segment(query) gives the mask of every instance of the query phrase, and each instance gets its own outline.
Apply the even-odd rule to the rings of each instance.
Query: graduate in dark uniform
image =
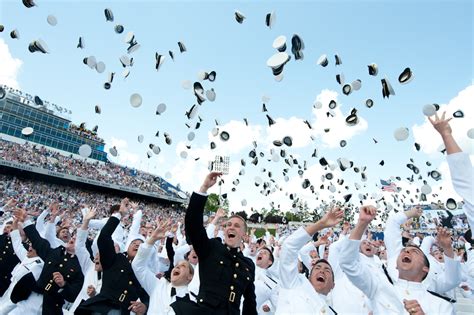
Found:
[[[111,211],[112,215],[100,232],[97,243],[100,256],[100,260],[103,270],[102,287],[99,294],[87,300],[81,302],[74,314],[116,314],[129,315],[131,311],[140,314],[145,314],[148,306],[149,297],[145,291],[140,285],[131,267],[131,262],[134,258],[137,252],[139,245],[144,241],[139,238],[132,241],[128,247],[126,254],[122,253],[116,251],[112,238],[112,234],[120,223],[121,217],[126,215],[129,208],[129,200],[126,198],[122,200],[121,204],[112,206]]]
[[[2,296],[8,288],[11,282],[11,274],[15,266],[20,262],[18,258],[15,254],[10,236],[10,232],[12,228],[12,224],[10,220],[4,224],[4,227],[2,233],[0,236],[0,296]]]
[[[207,190],[215,184],[221,173],[211,172],[206,178],[198,193],[192,194],[185,218],[186,235],[191,243],[199,258],[199,266],[200,286],[197,298],[198,312],[191,310],[189,314],[240,314],[241,299],[244,297],[242,315],[257,314],[254,282],[255,274],[255,266],[251,259],[245,257],[240,250],[246,231],[246,221],[239,216],[231,216],[226,223],[224,234],[225,244],[218,238],[209,239],[203,225],[203,212],[207,197]]]
[[[38,293],[43,294],[43,305],[42,314],[49,315],[63,314],[62,307],[66,301],[70,302],[74,302],[83,284],[84,278],[79,262],[75,254],[75,239],[71,238],[66,244],[65,247],[61,246],[53,249],[48,241],[41,237],[32,221],[27,220],[27,212],[23,209],[17,209],[14,213],[19,222],[24,222],[24,232],[39,256],[44,262],[44,266],[37,282],[37,289]]]

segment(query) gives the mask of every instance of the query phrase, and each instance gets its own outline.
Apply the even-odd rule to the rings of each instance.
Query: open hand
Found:
[[[367,206],[363,206],[360,208],[359,215],[359,222],[368,223],[369,223],[375,218],[377,214],[377,210],[374,206],[368,205]]]
[[[132,209],[133,213],[136,213],[138,209],[139,205],[139,203],[137,202],[130,202],[130,206]]]
[[[419,206],[415,206],[417,207],[413,207],[406,211],[405,214],[406,214],[408,218],[420,218],[423,213],[423,209]]]
[[[16,208],[13,212],[13,216],[17,219],[18,222],[24,222],[26,220],[27,216],[27,211],[24,209],[20,208]]]
[[[452,244],[451,233],[447,228],[439,227],[437,229],[437,241],[438,245],[446,251],[447,250],[451,248]]]
[[[432,117],[427,117],[435,129],[442,136],[452,135],[452,130],[449,124],[449,123],[452,118],[445,119],[446,113],[447,112],[443,112],[442,116],[440,119],[439,117],[437,113],[436,112],[435,119],[430,118]]]
[[[166,228],[171,224],[171,220],[163,221],[160,222],[158,219],[156,222],[156,227],[151,234],[149,239],[152,245],[153,244],[156,242],[156,241],[165,237]]]
[[[341,222],[343,218],[344,212],[344,211],[337,207],[336,208],[332,208],[327,211],[320,221],[321,221],[326,228],[334,226]]]
[[[86,221],[89,221],[94,218],[95,214],[96,216],[96,210],[98,210],[94,207],[90,208],[89,210],[84,217],[85,222]]]
[[[225,216],[226,214],[224,209],[220,208],[217,211],[215,216],[219,219]]]

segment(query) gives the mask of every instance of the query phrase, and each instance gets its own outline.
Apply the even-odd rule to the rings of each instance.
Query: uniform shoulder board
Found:
[[[446,296],[444,296],[438,293],[428,290],[427,291],[427,292],[435,296],[451,303],[456,303],[456,300]]]

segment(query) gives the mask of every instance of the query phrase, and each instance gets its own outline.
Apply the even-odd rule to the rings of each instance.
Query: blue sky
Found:
[[[462,91],[466,92],[450,107],[472,105],[473,59],[473,3],[469,1],[261,1],[108,1],[37,1],[38,7],[27,9],[18,1],[1,1],[0,6],[0,23],[6,27],[0,37],[8,47],[11,57],[23,61],[12,75],[21,89],[71,109],[73,122],[86,121],[89,127],[99,124],[99,133],[109,144],[120,145],[118,162],[145,169],[164,176],[167,170],[172,173],[171,182],[189,190],[197,188],[205,171],[206,159],[218,153],[231,155],[232,168],[224,189],[229,192],[240,168],[240,159],[247,156],[255,139],[266,155],[274,136],[288,134],[302,143],[287,151],[312,165],[318,162],[310,156],[316,146],[325,157],[333,161],[343,156],[368,169],[367,192],[376,191],[375,183],[381,178],[411,175],[405,165],[412,156],[420,167],[429,159],[442,170],[443,155],[430,151],[414,152],[413,141],[423,142],[423,148],[435,145],[436,135],[430,137],[421,108],[428,103],[448,104]],[[250,206],[260,207],[272,200],[286,208],[284,192],[296,192],[304,199],[315,199],[312,195],[297,190],[302,180],[293,169],[288,184],[282,181],[281,171],[283,163],[260,162],[256,168],[247,159],[246,174],[230,199],[232,207],[238,207],[244,197]],[[213,83],[202,81],[205,89],[214,88],[217,95],[216,102],[205,101],[198,112],[204,120],[189,151],[190,156],[202,158],[199,162],[179,157],[188,133],[184,114],[195,102],[192,92],[181,87],[182,80],[196,81],[200,70],[217,71],[217,80]],[[276,36],[286,35],[289,48],[292,34],[299,34],[305,43],[304,61],[291,60],[285,67],[283,82],[276,82],[265,62],[275,51],[271,45]],[[318,96],[322,99],[337,97],[342,118],[353,108],[357,108],[363,121],[351,130],[324,118],[326,110],[315,111],[312,106]],[[133,31],[142,48],[132,54],[135,63],[127,80],[121,78],[122,68],[117,58],[127,53],[123,37],[129,31]],[[254,176],[262,176],[261,167],[273,172],[284,191],[262,198],[253,184]],[[214,126],[215,118],[231,133],[231,140],[226,145],[216,139],[217,151],[209,151],[209,141],[215,139],[208,133]],[[316,127],[333,125],[330,138],[317,132],[315,141],[310,141],[306,130],[296,128],[297,120],[311,120]],[[343,72],[348,83],[362,79],[362,89],[347,96],[343,95],[334,75]],[[28,42],[38,38],[44,39],[52,52],[48,55],[28,53]],[[81,59],[91,55],[106,63],[107,70],[101,75],[84,65]],[[282,120],[269,129],[261,107],[262,94],[270,97],[267,107],[271,116]],[[388,77],[397,94],[387,99],[382,98],[380,78]],[[167,55],[169,50],[175,51],[174,63],[168,56],[158,72],[154,68],[154,52]],[[472,117],[468,108],[464,109],[467,118],[455,121],[459,134],[464,137]],[[411,67],[415,77],[408,85],[400,85],[396,80],[405,67]],[[399,127],[411,128],[410,139],[397,143],[392,132]],[[316,166],[302,178],[310,177],[315,186],[319,187],[319,175],[325,171]],[[163,151],[148,161],[146,153],[149,142],[159,145]],[[139,108],[131,108],[129,98],[132,93],[141,93],[144,104]],[[264,25],[265,15],[274,10],[278,19],[271,30]],[[109,92],[102,88],[109,71],[116,71],[116,77]],[[170,133],[173,139],[172,146],[165,145],[163,137],[154,138],[156,130]],[[379,76],[368,76],[367,65],[373,62],[379,65]],[[238,24],[232,16],[235,8],[247,16],[243,24]],[[316,65],[321,54],[328,54],[330,65],[325,68]],[[168,110],[161,116],[154,115],[157,104],[165,102]],[[104,8],[112,8],[115,22],[105,22]],[[45,20],[50,13],[57,17],[59,23],[53,28]],[[113,27],[120,22],[126,28],[122,35],[115,34]],[[79,35],[85,38],[85,50],[75,48]],[[15,28],[20,32],[20,40],[12,40],[8,33]],[[339,174],[349,181],[358,181],[358,174]],[[363,105],[366,98],[373,98],[375,105],[370,110]],[[340,149],[338,135],[347,137],[348,145]],[[189,50],[180,55],[177,44],[181,40]],[[341,57],[342,65],[334,67],[334,53]],[[467,150],[472,150],[473,140],[463,139]],[[93,114],[96,103],[102,107],[102,115]],[[146,137],[142,145],[135,140],[140,133]],[[246,116],[251,126],[247,129],[241,124]],[[421,128],[415,136],[412,128],[415,124]],[[0,67],[0,79],[7,75]],[[377,165],[383,158],[386,163],[384,167]],[[376,146],[371,138],[376,138],[379,142]]]

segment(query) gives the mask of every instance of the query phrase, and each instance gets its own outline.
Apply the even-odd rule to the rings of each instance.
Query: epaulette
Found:
[[[456,303],[456,300],[446,296],[444,296],[438,293],[428,290],[427,291],[427,292],[435,296],[451,303]]]

